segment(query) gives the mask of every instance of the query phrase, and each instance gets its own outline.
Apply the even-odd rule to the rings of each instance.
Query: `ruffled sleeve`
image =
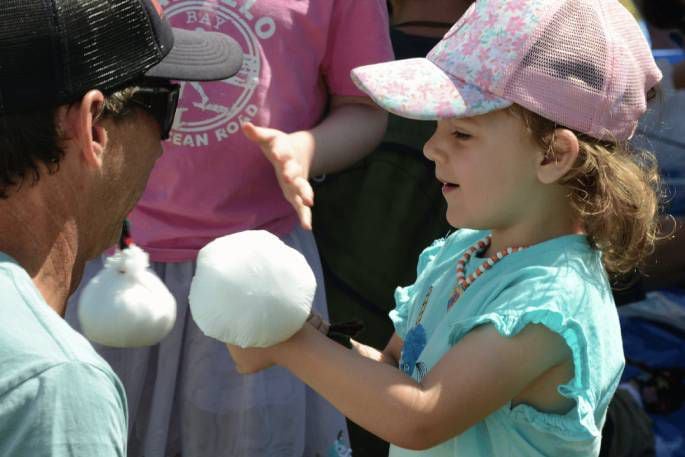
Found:
[[[412,308],[417,300],[416,294],[424,294],[423,286],[426,282],[426,273],[429,266],[443,247],[445,243],[445,239],[439,239],[434,242],[420,254],[417,267],[417,279],[414,284],[404,287],[397,287],[394,295],[396,308],[388,314],[393,323],[396,331],[400,338],[404,339],[409,329],[407,323],[410,318],[410,313]],[[417,299],[422,299],[423,295]]]
[[[526,405],[519,405],[513,408],[506,408],[513,422],[532,427],[541,431],[551,433],[565,440],[577,441],[592,440],[602,435],[594,414],[597,404],[590,386],[588,344],[584,327],[574,316],[573,307],[566,304],[575,302],[576,297],[553,287],[541,289],[538,281],[525,281],[504,290],[487,308],[484,313],[474,317],[454,322],[449,335],[449,344],[454,345],[476,326],[492,324],[499,334],[505,337],[513,337],[530,324],[540,324],[560,335],[571,350],[574,370],[574,376],[569,382],[558,387],[559,394],[575,401],[576,405],[565,415],[544,413]]]

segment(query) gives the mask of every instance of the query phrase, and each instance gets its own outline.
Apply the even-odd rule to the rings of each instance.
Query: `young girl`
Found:
[[[625,146],[646,107],[646,95],[661,77],[635,21],[616,0],[478,0],[425,59],[413,59],[358,68],[352,72],[357,84],[385,109],[412,118],[438,119],[437,131],[424,147],[425,155],[435,162],[437,180],[442,182],[449,224],[462,229],[426,249],[419,258],[417,282],[396,292],[396,308],[390,315],[397,330],[383,352],[353,342],[348,352],[308,325],[288,341],[268,349],[229,349],[241,370],[251,373],[271,364],[283,365],[328,399],[349,418],[392,443],[390,456],[597,456],[607,407],[622,373],[624,363],[619,323],[605,272],[631,271],[651,246],[655,231],[657,176],[652,162],[635,159]]]

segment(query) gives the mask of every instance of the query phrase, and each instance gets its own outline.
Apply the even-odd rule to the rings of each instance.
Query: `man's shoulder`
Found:
[[[53,379],[63,379],[81,383],[104,382],[107,378],[109,385],[117,379],[111,369],[84,337],[70,327],[68,323],[45,303],[28,276],[15,265],[8,265],[4,262],[0,262],[0,322],[9,322],[0,333],[0,364],[3,368],[0,372],[0,396],[25,382],[36,379],[43,383],[49,382]]]
[[[74,390],[79,391],[78,398],[83,398],[91,395],[95,397],[102,397],[105,392],[109,391],[115,399],[121,392],[121,383],[114,373],[107,365],[95,364],[87,360],[70,360],[56,361],[48,359],[44,361],[44,368],[33,377],[43,384],[47,385],[51,384],[59,388],[62,385],[69,387],[69,390]]]
[[[116,398],[124,395],[121,383],[109,366],[97,358],[86,357],[82,358],[77,355],[66,356],[62,353],[53,354],[39,346],[33,347],[24,344],[12,346],[7,344],[0,352],[0,360],[7,369],[0,376],[0,416],[3,415],[2,408],[3,399],[17,395],[27,395],[23,401],[32,402],[31,399],[48,398],[64,400],[72,396],[67,391],[74,390],[79,391],[78,399],[85,399],[91,396]]]
[[[125,448],[127,423],[127,411],[124,389],[114,374],[87,362],[73,361],[56,362],[44,360],[42,370],[27,376],[9,390],[0,393],[0,435],[8,438],[0,442],[0,455],[22,455],[81,456],[92,455],[123,456]]]

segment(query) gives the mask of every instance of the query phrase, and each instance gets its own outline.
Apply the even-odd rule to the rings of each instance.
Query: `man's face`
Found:
[[[104,119],[102,122],[108,134],[108,143],[103,160],[103,182],[101,200],[103,204],[101,209],[102,221],[107,221],[107,229],[100,247],[104,250],[117,242],[123,222],[142,195],[153,166],[162,153],[160,137],[160,126],[150,114],[140,108],[132,107],[131,113],[123,119]]]

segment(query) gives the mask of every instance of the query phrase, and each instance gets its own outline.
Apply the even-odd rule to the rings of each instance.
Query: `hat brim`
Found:
[[[235,40],[223,34],[216,32],[189,31],[173,27],[174,44],[170,52],[156,65],[147,71],[145,75],[151,77],[176,80],[195,81],[209,81],[226,79],[236,74],[242,66],[243,56],[240,46]]]
[[[384,109],[400,116],[418,120],[434,120],[458,117],[471,117],[511,106],[512,102],[481,90],[477,87],[449,75],[432,62],[424,58],[414,58],[359,67],[352,70],[351,75],[356,85]]]

